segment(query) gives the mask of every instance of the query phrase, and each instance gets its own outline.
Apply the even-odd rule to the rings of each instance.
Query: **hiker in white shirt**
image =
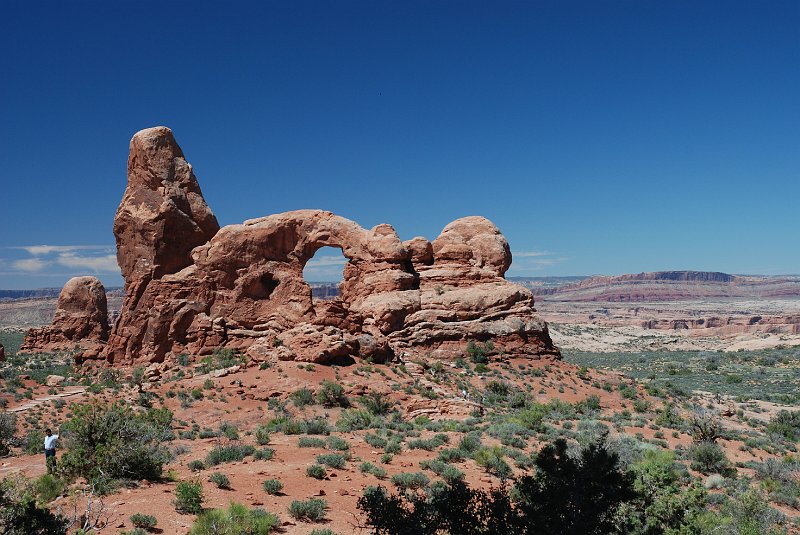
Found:
[[[56,467],[56,442],[60,435],[53,435],[51,429],[47,428],[46,431],[46,436],[44,440],[45,457],[48,474],[54,471]]]

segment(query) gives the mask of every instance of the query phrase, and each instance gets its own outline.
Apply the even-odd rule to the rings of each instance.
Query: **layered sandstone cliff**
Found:
[[[202,356],[222,346],[246,351],[252,359],[276,358],[320,362],[348,355],[386,359],[401,351],[422,348],[443,357],[462,354],[465,342],[492,340],[496,349],[532,355],[558,356],[544,322],[537,318],[531,292],[504,279],[512,258],[506,239],[490,221],[480,217],[466,217],[449,224],[432,243],[420,237],[403,243],[389,224],[368,229],[324,210],[301,210],[264,217],[220,229],[203,197],[191,166],[187,163],[169,128],[157,127],[138,132],[131,141],[127,187],[113,226],[127,295],[103,356],[110,362],[125,364],[159,362],[182,353]],[[338,298],[316,302],[302,270],[318,249],[327,246],[338,247],[348,260]]]

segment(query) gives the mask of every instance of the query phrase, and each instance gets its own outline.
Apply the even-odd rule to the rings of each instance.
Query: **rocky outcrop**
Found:
[[[642,327],[646,329],[667,331],[684,330],[693,331],[696,335],[713,336],[726,336],[749,333],[765,333],[794,335],[800,333],[800,315],[761,315],[755,316],[741,315],[724,317],[712,316],[706,318],[676,319],[652,319],[642,322]]]
[[[6,361],[5,360],[5,351],[4,347],[0,342],[0,362]]]
[[[508,244],[494,224],[481,217],[467,217],[449,224],[433,243],[419,237],[404,243],[390,225],[382,224],[367,230],[352,221],[322,210],[301,210],[254,219],[219,229],[193,174],[170,130],[161,127],[138,132],[131,142],[128,186],[117,213],[114,228],[127,294],[104,356],[112,363],[155,363],[181,353],[205,355],[222,346],[244,351],[255,361],[269,358],[321,362],[354,355],[384,361],[398,352],[423,348],[444,357],[462,354],[467,340],[492,340],[496,348],[534,355],[559,355],[549,338],[546,324],[536,317],[531,291],[506,281],[503,276],[512,262]],[[302,270],[320,247],[338,247],[347,259],[338,297],[325,301],[314,300]]]
[[[101,282],[95,277],[86,276],[72,278],[66,283],[59,296],[53,321],[50,326],[28,330],[19,352],[38,352],[81,348],[90,356],[96,356],[103,348],[109,336],[109,326],[107,316],[107,303],[105,290]]]

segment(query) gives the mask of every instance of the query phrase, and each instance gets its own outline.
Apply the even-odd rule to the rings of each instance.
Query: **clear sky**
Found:
[[[685,269],[771,274],[800,273],[800,1],[536,1],[516,2],[426,1],[210,2],[206,1],[0,1],[0,289],[60,286],[72,275],[97,274],[108,286],[121,284],[114,258],[113,217],[125,188],[128,141],[137,130],[156,125],[170,126],[195,169],[206,199],[222,225],[297,208],[325,208],[369,227],[384,222],[392,224],[404,240],[420,234],[432,239],[453,219],[478,213],[494,221],[508,238],[515,257],[509,276],[567,275]],[[317,267],[337,272],[336,261],[325,256]]]

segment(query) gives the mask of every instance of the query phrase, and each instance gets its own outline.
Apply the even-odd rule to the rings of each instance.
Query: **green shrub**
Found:
[[[25,438],[23,447],[26,453],[31,454],[38,454],[43,452],[43,443],[45,435],[44,431],[37,428],[28,430]]]
[[[469,341],[466,348],[466,352],[471,361],[476,364],[487,364],[489,361],[488,355],[494,348],[491,342],[487,342],[483,346],[473,341]]]
[[[223,422],[219,427],[219,431],[218,435],[223,436],[231,440],[237,440],[239,437],[239,433],[238,428],[234,425],[228,422]]]
[[[350,449],[349,443],[345,440],[339,437],[335,436],[330,436],[327,440],[327,447],[330,449],[340,451],[346,451]]]
[[[291,517],[297,520],[316,522],[323,520],[325,516],[325,511],[327,507],[327,501],[317,498],[311,498],[305,501],[293,500],[290,505],[288,511]]]
[[[268,427],[263,425],[259,425],[256,429],[254,434],[257,444],[264,446],[269,444],[270,440],[270,435]]]
[[[200,471],[205,469],[205,465],[203,461],[201,460],[193,460],[188,463],[187,466],[190,470],[195,471]]]
[[[307,475],[316,479],[324,479],[327,475],[325,468],[319,464],[313,464],[308,466],[306,470]]]
[[[331,428],[327,420],[322,418],[313,418],[315,419],[305,420],[304,423],[304,433],[311,435],[326,435],[330,434]]]
[[[535,403],[524,409],[519,411],[513,416],[512,420],[517,422],[529,429],[536,432],[540,432],[544,430],[543,421],[545,417],[549,414],[550,409],[547,405]]]
[[[387,444],[387,440],[379,436],[368,433],[364,434],[364,439],[366,443],[375,448],[384,448]]]
[[[317,399],[319,403],[326,407],[348,407],[350,404],[348,398],[344,393],[344,389],[340,384],[329,381],[324,381],[320,389],[317,394]]]
[[[393,403],[382,394],[377,392],[371,392],[367,395],[361,397],[359,401],[370,414],[377,415],[385,415],[389,413],[393,404]]]
[[[264,448],[255,451],[253,455],[254,460],[263,460],[267,461],[273,459],[275,452],[275,450],[271,448]]]
[[[504,454],[502,448],[498,446],[492,447],[482,447],[473,454],[473,458],[477,464],[483,468],[488,473],[504,479],[510,476],[512,472],[510,467],[503,459]]]
[[[209,481],[217,486],[217,488],[226,489],[230,488],[230,479],[224,474],[220,472],[213,472],[209,477]]]
[[[296,407],[301,408],[314,403],[314,395],[313,391],[306,387],[304,387],[291,393],[289,396],[290,399]]]
[[[781,410],[771,419],[767,426],[767,431],[784,437],[792,441],[797,442],[800,438],[800,411],[795,411]]]
[[[62,457],[61,465],[67,476],[81,476],[94,483],[122,478],[155,480],[161,476],[164,464],[172,457],[163,442],[174,437],[171,429],[172,413],[165,408],[157,409],[152,408],[143,413],[134,413],[130,406],[122,402],[109,405],[97,401],[84,404],[71,406],[72,418],[62,426],[62,434],[67,450]]]
[[[705,474],[717,473],[726,476],[735,474],[735,469],[732,468],[723,450],[717,443],[708,441],[703,441],[691,445],[688,451],[689,458],[691,459],[691,469],[698,471]]]
[[[336,427],[340,430],[346,432],[353,432],[351,431],[366,429],[372,426],[373,422],[377,420],[382,421],[377,417],[365,410],[347,409],[341,412],[340,418],[336,423]]]
[[[283,488],[283,484],[279,480],[273,479],[264,480],[263,487],[266,492],[271,495],[276,495],[281,492]]]
[[[345,457],[340,454],[323,454],[317,456],[316,460],[319,464],[338,469],[344,468],[346,461]]]
[[[379,479],[383,479],[387,476],[386,470],[370,462],[364,462],[359,466],[359,470],[363,473],[368,473],[373,475]]]
[[[254,454],[255,450],[255,446],[238,443],[233,443],[225,445],[220,445],[215,447],[207,454],[206,461],[206,465],[211,466],[215,466],[222,463],[228,462],[241,461],[246,457]]]
[[[279,523],[278,517],[261,509],[249,509],[241,504],[232,502],[227,509],[215,509],[204,511],[200,514],[191,529],[188,535],[268,535]]]
[[[304,437],[306,436],[298,438],[298,447],[303,448],[325,448],[325,441],[317,437]]]
[[[14,438],[16,433],[17,418],[16,414],[3,411],[0,414],[0,456],[4,456],[10,453],[9,445]]]
[[[419,489],[429,486],[430,480],[424,473],[420,472],[410,473],[410,472],[397,473],[391,477],[392,484],[402,491]]]
[[[63,493],[65,486],[65,482],[51,474],[44,474],[35,480],[34,487],[36,493],[42,503],[46,504],[54,500]]]
[[[202,511],[202,504],[204,497],[201,483],[196,481],[194,482],[182,481],[176,487],[175,510],[181,513],[197,514]]]
[[[481,446],[480,438],[478,434],[471,433],[462,437],[459,441],[458,445],[458,449],[469,454],[474,452],[478,450]]]
[[[135,527],[143,529],[148,530],[155,528],[157,524],[157,520],[155,516],[140,513],[136,513],[130,516],[130,520]]]
[[[49,509],[40,507],[37,503],[35,491],[29,480],[6,478],[0,481],[0,533],[7,535],[66,535],[70,521],[58,513],[54,514]]]

